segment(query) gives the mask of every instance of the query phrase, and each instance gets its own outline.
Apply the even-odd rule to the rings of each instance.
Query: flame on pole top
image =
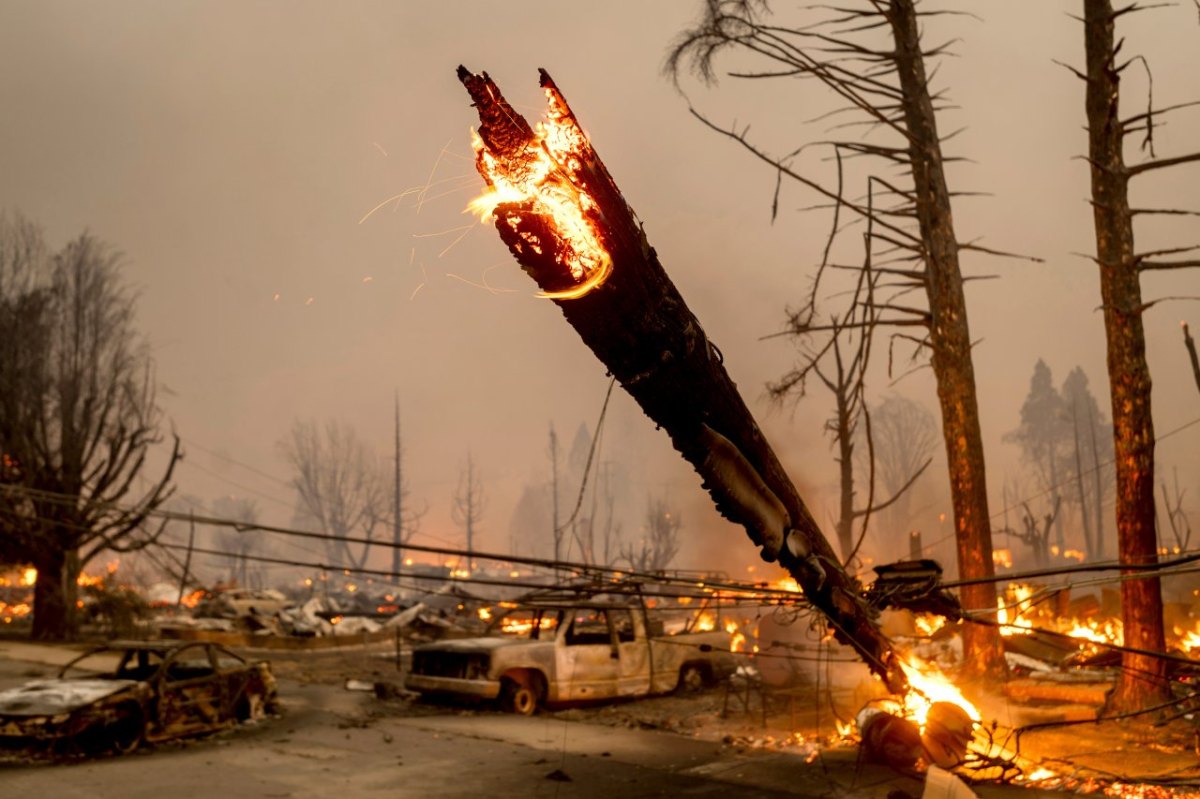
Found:
[[[505,225],[518,239],[513,245],[517,252],[527,251],[558,266],[555,281],[562,287],[540,292],[540,296],[562,300],[579,298],[601,285],[612,272],[612,259],[602,238],[601,214],[589,186],[599,163],[587,138],[548,74],[540,70],[541,82],[548,104],[546,116],[534,128],[507,102],[486,72],[476,75],[460,65],[457,75],[472,97],[480,119],[480,128],[473,132],[476,165],[488,188],[468,204],[468,211],[479,214],[484,221],[492,217],[503,235]]]

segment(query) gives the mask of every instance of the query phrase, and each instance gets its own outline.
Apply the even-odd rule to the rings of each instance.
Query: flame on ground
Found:
[[[744,652],[746,647],[746,637],[736,620],[731,619],[726,621],[724,628],[726,632],[731,635],[730,651],[735,652]]]
[[[1027,635],[1032,631],[1033,625],[1030,619],[1026,617],[1031,608],[1031,601],[1034,592],[1032,586],[1016,583],[1010,583],[1006,591],[998,597],[998,610],[997,619],[1000,625],[1000,634],[1007,637],[1017,634]]]
[[[923,727],[930,707],[934,702],[947,702],[957,705],[963,709],[973,721],[978,722],[983,718],[978,709],[962,695],[961,691],[934,665],[912,655],[906,655],[900,658],[900,664],[908,680],[911,689],[904,699],[903,715]]]
[[[489,185],[484,193],[468,203],[467,212],[478,214],[485,223],[501,203],[522,206],[543,220],[553,237],[553,241],[543,241],[530,232],[520,232],[525,245],[537,255],[549,250],[558,264],[565,268],[576,285],[563,291],[541,292],[539,296],[554,299],[577,299],[602,284],[612,272],[612,260],[602,241],[596,221],[597,205],[580,180],[579,174],[590,145],[555,91],[547,87],[548,110],[545,120],[538,123],[535,139],[519,151],[497,153],[489,150],[480,136],[472,129],[477,168]],[[518,217],[510,213],[507,223],[517,230]]]

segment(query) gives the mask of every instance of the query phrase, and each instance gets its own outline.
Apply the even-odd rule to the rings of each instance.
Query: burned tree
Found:
[[[451,511],[452,520],[463,530],[465,538],[465,547],[467,555],[465,568],[469,571],[473,570],[473,553],[475,549],[475,537],[479,531],[479,526],[482,520],[486,502],[482,480],[472,455],[468,450],[465,464],[460,470],[458,485],[453,500]]]
[[[668,567],[678,553],[682,542],[679,535],[683,523],[679,515],[664,498],[655,498],[648,501],[642,538],[634,544],[628,544],[621,549],[620,560],[624,561],[630,569],[642,573],[663,571]]]
[[[925,63],[945,52],[946,45],[923,48],[915,0],[868,0],[846,7],[818,6],[814,12],[825,15],[815,22],[791,27],[775,23],[766,4],[755,0],[707,0],[701,24],[682,38],[670,55],[669,68],[677,75],[689,64],[705,79],[714,79],[716,58],[726,50],[765,62],[766,66],[733,74],[747,78],[807,78],[822,84],[859,116],[853,123],[892,136],[890,143],[875,143],[869,136],[829,143],[839,155],[869,156],[906,171],[912,185],[899,185],[873,175],[865,201],[846,197],[840,183],[831,189],[801,173],[793,164],[796,154],[777,158],[750,142],[744,130],[726,129],[693,112],[704,124],[733,139],[776,172],[776,202],[784,177],[822,196],[838,214],[851,214],[870,223],[868,247],[878,247],[887,260],[870,267],[886,278],[871,295],[875,325],[924,329],[924,335],[893,334],[928,352],[937,385],[953,507],[960,578],[976,581],[961,590],[962,604],[981,614],[997,607],[986,478],[960,254],[965,249],[998,254],[974,243],[960,243],[955,234],[943,151],[937,121],[942,96],[931,91]],[[1006,670],[997,629],[984,624],[964,627],[964,662],[970,670],[985,675]],[[905,298],[916,293],[924,294],[926,308],[913,307]]]
[[[331,420],[322,428],[314,421],[297,420],[278,447],[295,473],[290,483],[297,493],[297,513],[301,525],[314,527],[330,537],[324,541],[325,554],[331,568],[363,568],[378,536],[377,530],[387,518],[389,501],[386,477],[378,460],[350,425]],[[365,543],[351,543],[350,538],[365,539]]]
[[[0,451],[4,465],[0,489],[0,550],[8,557],[29,562],[39,570],[34,596],[33,636],[58,640],[75,635],[77,580],[84,566],[101,552],[141,549],[162,533],[163,522],[150,523],[149,516],[171,495],[173,470],[182,453],[176,436],[160,475],[148,475],[147,458],[162,441],[152,359],[134,324],[134,298],[120,281],[121,256],[90,234],[81,235],[51,257],[47,255],[37,227],[20,218],[0,217]]]
[[[1051,510],[1043,515],[1040,522],[1028,502],[1022,502],[1021,528],[1017,529],[1006,526],[997,532],[1015,538],[1031,549],[1037,568],[1046,568],[1049,564],[1049,556],[1051,529],[1059,514],[1062,500],[1061,496],[1054,495]]]
[[[1085,71],[1072,70],[1085,82],[1091,194],[1107,351],[1117,483],[1116,513],[1120,562],[1143,567],[1157,562],[1155,527],[1154,467],[1155,440],[1151,410],[1151,380],[1147,364],[1142,313],[1156,303],[1143,301],[1140,282],[1141,272],[1199,267],[1200,260],[1173,257],[1198,247],[1176,247],[1140,252],[1134,246],[1134,215],[1162,213],[1162,209],[1139,209],[1130,206],[1129,185],[1134,178],[1177,165],[1200,162],[1200,152],[1169,158],[1155,157],[1153,135],[1159,116],[1180,106],[1150,109],[1123,119],[1119,109],[1121,75],[1136,59],[1118,60],[1122,42],[1114,37],[1117,18],[1139,8],[1135,3],[1115,11],[1110,0],[1084,0]],[[1169,697],[1165,660],[1144,653],[1165,651],[1162,598],[1159,578],[1126,579],[1120,584],[1125,642],[1131,649],[1123,652],[1121,677],[1110,702],[1114,710],[1133,710],[1160,703]],[[1125,163],[1125,135],[1139,131],[1151,158],[1131,166]]]
[[[799,319],[806,311],[792,312],[789,326],[794,332],[803,326],[808,333],[822,331],[828,335],[821,344],[815,345],[806,340],[801,349],[801,363],[770,387],[771,395],[779,400],[789,395],[804,396],[809,380],[815,378],[834,397],[834,412],[824,425],[837,450],[836,460],[839,468],[839,503],[835,531],[844,566],[856,572],[856,556],[866,536],[873,515],[894,505],[902,499],[930,463],[926,452],[912,454],[925,459],[890,487],[891,497],[876,502],[876,454],[873,418],[865,401],[867,371],[870,361],[873,330],[870,324],[862,325],[860,315],[871,312],[869,305],[860,302],[857,293],[846,312],[819,326]],[[857,471],[865,472],[866,503],[856,508]],[[853,527],[859,519],[861,526],[857,539]],[[810,298],[810,308],[815,306],[815,298]]]
[[[549,104],[548,117],[537,132],[508,104],[491,78],[460,67],[459,77],[472,97],[480,120],[476,144],[477,166],[489,189],[473,206],[486,218],[493,217],[497,231],[514,256],[590,348],[652,420],[668,432],[676,449],[696,468],[721,513],[744,527],[767,561],[778,561],[794,575],[811,603],[825,614],[839,637],[856,648],[870,667],[895,689],[906,684],[889,642],[881,635],[857,583],[847,576],[721,363],[721,357],[663,269],[642,228],[550,77],[543,71],[540,78]]]
[[[220,497],[211,503],[212,516],[234,523],[227,527],[217,528],[217,542],[219,549],[225,552],[231,562],[229,572],[229,582],[244,587],[251,587],[251,571],[249,557],[253,548],[254,539],[242,532],[257,527],[259,520],[259,508],[254,500],[229,495]]]
[[[1020,426],[1004,435],[1004,441],[1020,446],[1023,461],[1031,468],[1037,479],[1038,488],[1050,494],[1052,503],[1057,507],[1061,499],[1064,480],[1069,473],[1068,417],[1063,398],[1054,384],[1051,371],[1040,357],[1035,364],[1029,391],[1020,410]],[[1065,547],[1061,519],[1056,528],[1056,544],[1060,550]]]
[[[791,396],[799,399],[806,396],[810,380],[814,379],[833,396],[835,412],[825,421],[825,430],[836,448],[839,479],[839,500],[835,531],[843,565],[850,569],[856,550],[853,527],[856,518],[863,517],[862,532],[864,537],[872,510],[875,483],[874,458],[868,457],[868,497],[866,509],[855,511],[855,450],[860,439],[865,438],[867,449],[871,448],[870,419],[865,398],[867,372],[870,362],[873,331],[866,316],[872,311],[860,303],[858,293],[846,311],[831,318],[823,325],[813,324],[817,300],[812,296],[804,307],[790,313],[792,331],[802,328],[811,334],[820,331],[826,335],[819,344],[805,337],[800,344],[800,363],[769,387],[770,395],[778,401]],[[860,279],[859,292],[865,282]]]
[[[1086,551],[1089,559],[1098,560],[1105,557],[1105,529],[1103,507],[1112,490],[1111,470],[1112,452],[1112,438],[1111,431],[1088,384],[1088,379],[1081,367],[1076,367],[1064,381],[1061,393],[1066,408],[1071,432],[1076,493],[1085,537]]]
[[[892,531],[906,530],[911,518],[910,503],[912,495],[910,490],[928,467],[940,436],[934,415],[918,402],[897,394],[889,394],[879,403],[871,408],[871,432],[876,473],[884,491],[897,498],[888,510]],[[860,466],[860,470],[867,470],[867,466]]]
[[[1187,513],[1183,507],[1183,502],[1186,491],[1181,488],[1179,483],[1178,468],[1173,471],[1173,486],[1170,492],[1165,480],[1160,483],[1161,496],[1165,512],[1164,515],[1169,526],[1172,539],[1171,543],[1173,551],[1177,554],[1188,550],[1192,534],[1191,524]]]

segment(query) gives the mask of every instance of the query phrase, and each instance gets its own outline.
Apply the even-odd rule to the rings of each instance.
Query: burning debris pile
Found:
[[[956,678],[962,667],[962,611],[945,606],[948,616],[909,610],[884,610],[882,630],[894,641],[910,690],[891,694],[833,640],[820,616],[800,602],[753,606],[731,597],[691,610],[694,628],[726,628],[736,636],[743,661],[728,690],[740,696],[747,723],[761,715],[761,733],[743,731],[729,737],[741,747],[779,749],[812,758],[850,746],[867,760],[932,780],[953,780],[947,770],[969,782],[999,782],[1038,788],[1125,797],[1191,796],[1184,787],[1200,780],[1200,730],[1194,721],[1200,713],[1200,663],[1194,659],[1197,606],[1186,602],[1167,606],[1175,633],[1168,654],[1175,699],[1135,730],[1107,720],[1106,699],[1119,674],[1122,639],[1115,597],[1100,589],[1013,582],[1003,587],[997,612],[1011,677],[986,686]],[[940,605],[948,599],[934,593],[919,600],[916,591],[894,599],[911,606]],[[896,567],[911,576],[921,570],[916,562]],[[821,706],[832,707],[836,719],[821,721]],[[896,582],[885,581],[875,592],[896,592]],[[1083,739],[1100,755],[1081,755]],[[740,708],[726,699],[725,710]]]

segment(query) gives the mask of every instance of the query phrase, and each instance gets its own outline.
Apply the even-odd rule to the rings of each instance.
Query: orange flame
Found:
[[[730,619],[725,624],[725,631],[731,635],[730,652],[745,652],[746,637],[741,631],[737,621]]]
[[[911,655],[901,657],[900,664],[912,690],[904,697],[904,715],[923,727],[930,707],[936,702],[948,702],[960,706],[974,722],[979,722],[982,717],[977,708],[962,695],[961,691],[934,665]]]
[[[540,292],[539,296],[552,299],[577,299],[602,284],[612,272],[612,259],[603,244],[594,217],[598,206],[577,178],[589,146],[587,140],[555,93],[547,87],[548,109],[546,119],[538,123],[536,138],[519,152],[497,154],[488,150],[481,137],[472,129],[473,146],[477,156],[477,167],[489,184],[484,193],[469,202],[466,212],[477,213],[484,222],[494,215],[497,205],[508,204],[527,206],[529,212],[544,219],[554,239],[550,242],[541,241],[532,233],[521,232],[526,246],[539,255],[548,247],[552,249],[555,261],[567,270],[577,285],[564,291]],[[516,230],[518,217],[509,217],[509,224]]]
[[[205,596],[207,592],[203,589],[198,589],[180,598],[180,604],[189,608],[195,608]]]

